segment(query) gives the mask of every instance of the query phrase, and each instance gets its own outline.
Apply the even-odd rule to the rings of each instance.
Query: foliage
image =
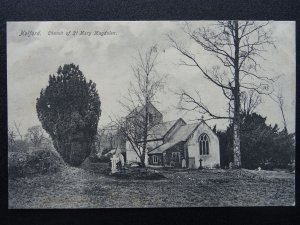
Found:
[[[217,131],[217,135],[219,139],[220,151],[220,162],[221,168],[226,168],[228,167],[230,162],[233,162],[233,152],[231,148],[232,144],[232,139],[229,133],[228,129],[225,131]]]
[[[83,74],[79,69],[79,66],[75,66],[74,64],[66,64],[62,67],[58,67],[57,75],[49,75],[49,83],[47,87],[41,90],[36,106],[38,117],[42,124],[42,126],[50,136],[52,138],[54,146],[64,160],[64,161],[73,166],[79,166],[84,160],[90,154],[95,135],[96,135],[98,122],[101,112],[100,108],[101,104],[98,93],[96,89],[96,84],[91,81],[87,82]]]
[[[120,135],[118,135],[117,130],[115,130],[113,126],[108,125],[100,129],[98,129],[97,134],[95,140],[95,151],[97,155],[102,155],[108,152],[113,149],[117,148],[118,144],[118,139]]]
[[[13,152],[8,154],[8,172],[9,178],[13,178],[20,177],[24,176],[25,173],[26,163],[28,160],[29,155],[25,153],[15,152]]]
[[[102,156],[99,158],[99,162],[106,163],[110,163],[111,162],[110,157],[106,156]]]
[[[9,178],[25,177],[31,174],[46,174],[56,172],[60,169],[63,164],[62,160],[55,152],[47,150],[38,150],[30,154],[15,152],[9,154],[8,161],[8,170]]]
[[[27,153],[29,148],[29,143],[25,140],[15,140],[12,142],[8,141],[8,151],[11,152],[16,152]]]
[[[294,154],[294,145],[293,136],[288,134],[285,130],[280,131],[276,123],[274,126],[265,124],[267,119],[255,113],[242,116],[241,131],[241,142],[242,164],[244,168],[255,169],[260,166],[264,169],[282,168],[286,168],[290,162]],[[231,124],[225,132],[217,132],[220,139],[221,167],[227,166],[233,160],[232,143],[231,135],[233,131]]]
[[[105,155],[106,154],[112,150],[111,148],[105,148],[104,150],[103,148],[102,155]]]
[[[45,137],[44,138],[44,133],[42,127],[38,125],[31,127],[27,130],[27,135],[26,133],[25,137],[28,138],[35,148],[36,147],[41,146],[42,142],[43,141]]]
[[[27,140],[23,140],[22,133],[21,135],[20,128],[20,124],[17,124],[15,121],[14,124],[8,126],[8,152],[22,152],[24,153],[28,152],[29,144]]]
[[[105,156],[103,155],[99,157],[95,156],[90,156],[89,158],[90,162],[95,163],[109,163],[111,161],[109,156]]]

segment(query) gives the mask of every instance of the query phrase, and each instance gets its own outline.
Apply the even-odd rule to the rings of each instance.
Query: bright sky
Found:
[[[192,93],[197,89],[201,95],[202,100],[214,112],[220,115],[226,115],[226,103],[221,91],[204,78],[196,68],[180,66],[179,62],[182,57],[175,49],[171,48],[166,34],[171,33],[187,47],[196,53],[200,63],[208,68],[215,64],[215,59],[203,51],[188,38],[182,31],[182,22],[174,21],[166,21],[144,22],[8,22],[7,27],[7,52],[8,66],[7,70],[8,94],[8,122],[10,126],[15,121],[20,124],[24,134],[28,128],[34,125],[40,124],[35,109],[36,99],[39,95],[41,89],[47,86],[49,74],[54,74],[59,66],[68,63],[76,63],[87,78],[95,82],[101,99],[102,114],[99,123],[100,127],[110,122],[109,116],[113,114],[122,114],[122,107],[118,102],[127,91],[128,85],[133,76],[131,66],[135,61],[138,49],[142,50],[154,44],[158,44],[158,50],[161,51],[157,71],[164,75],[168,75],[167,84],[163,93],[158,94],[157,98],[160,102],[155,106],[163,113],[165,121],[177,119],[181,117],[188,122],[202,115],[191,115],[177,110],[178,98],[173,92],[180,88]],[[295,51],[295,22],[277,22],[273,21],[270,26],[273,31],[273,37],[276,42],[276,48],[268,48],[268,52],[264,56],[267,60],[261,63],[264,69],[263,73],[271,77],[282,75],[280,85],[285,101],[285,113],[289,132],[295,132],[295,78],[296,74]],[[263,102],[256,111],[267,118],[267,123],[277,124],[282,128],[282,119],[278,105],[265,96]],[[109,31],[116,32],[116,35],[104,36],[67,36],[66,32],[75,30],[82,31]],[[34,37],[19,36],[22,30],[27,31],[40,31],[40,36]],[[227,121],[208,121],[209,125],[217,124],[217,129],[225,129]],[[202,21],[192,21],[193,26],[201,26],[207,23]],[[49,31],[56,32],[62,31],[64,35],[48,35]]]

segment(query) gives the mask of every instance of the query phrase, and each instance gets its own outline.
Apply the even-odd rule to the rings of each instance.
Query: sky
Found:
[[[138,51],[142,51],[157,43],[159,53],[157,71],[160,75],[167,75],[167,82],[163,92],[158,93],[156,107],[163,113],[164,121],[174,120],[181,117],[189,123],[191,123],[202,115],[183,112],[177,109],[179,99],[175,92],[182,88],[190,93],[199,92],[202,100],[211,110],[219,115],[226,115],[226,102],[221,90],[217,88],[206,79],[197,69],[180,65],[180,61],[183,57],[170,44],[166,34],[171,34],[188,49],[194,52],[202,66],[209,68],[216,64],[216,59],[204,51],[196,44],[186,36],[182,29],[184,21],[158,21],[82,22],[7,22],[7,67],[8,125],[12,126],[13,122],[20,124],[21,131],[24,135],[29,127],[40,124],[35,108],[36,100],[39,96],[41,89],[48,85],[49,74],[55,74],[59,66],[70,63],[77,64],[87,79],[95,82],[100,96],[102,112],[99,123],[100,128],[110,122],[110,117],[114,115],[124,115],[124,111],[119,102],[127,92],[129,82],[134,80],[131,65],[135,64]],[[270,77],[281,76],[278,82],[278,87],[282,92],[284,99],[284,111],[287,122],[288,132],[295,132],[295,85],[296,72],[295,49],[295,22],[272,21],[270,25],[276,47],[268,47],[261,64],[263,68],[262,72]],[[277,123],[279,127],[283,127],[281,112],[277,104],[268,97],[263,97],[263,103],[257,108],[257,112],[267,118],[267,123],[273,125]],[[225,129],[229,121],[225,120],[207,121],[212,126],[216,124],[218,129]],[[212,21],[190,21],[193,27],[204,26]],[[39,35],[29,36],[21,35],[22,31],[37,31]],[[85,35],[72,35],[74,31],[92,32],[91,36]],[[93,35],[95,31],[110,31],[110,35]],[[54,35],[54,33],[63,33],[63,35]]]

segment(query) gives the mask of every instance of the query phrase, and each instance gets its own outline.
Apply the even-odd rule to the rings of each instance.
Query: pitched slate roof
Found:
[[[160,154],[164,152],[166,150],[172,147],[178,143],[175,142],[168,142],[164,144],[159,146],[160,147],[156,148],[147,154],[150,154],[148,155],[155,154]]]
[[[191,134],[196,128],[199,124],[200,123],[195,123],[193,124],[188,124],[181,126],[169,140],[168,142],[177,142],[177,143],[181,141],[186,141]]]
[[[170,121],[158,124],[152,127],[149,131],[149,139],[159,139],[163,138],[166,133],[173,127],[178,120],[172,120],[174,121]]]
[[[150,154],[148,155],[154,154],[158,154],[162,153],[168,149],[179,143],[179,142],[186,141],[199,124],[200,123],[196,123],[194,124],[187,124],[179,127],[179,128],[171,138],[165,143],[156,148],[147,154]]]

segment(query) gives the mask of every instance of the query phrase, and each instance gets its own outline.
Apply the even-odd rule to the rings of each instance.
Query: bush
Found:
[[[101,156],[98,160],[100,161],[98,162],[106,163],[110,163],[111,162],[110,157],[106,156]]]
[[[9,144],[8,147],[8,151],[10,152],[14,152],[27,153],[29,148],[29,143],[27,141],[23,140],[22,141],[20,140],[16,140],[14,144],[12,145]]]
[[[111,151],[111,148],[106,148],[102,151],[102,155],[104,155]]]
[[[39,174],[44,174],[58,172],[60,168],[65,164],[60,157],[54,152],[47,150],[38,150],[30,154],[27,154],[14,152],[9,154],[8,161],[8,170],[9,178],[24,177],[28,175]]]
[[[91,154],[88,158],[89,161],[93,163],[95,163],[99,162],[99,157],[95,154]]]
[[[54,172],[57,172],[63,163],[62,159],[54,152],[47,150],[39,150],[34,152],[33,152],[30,157],[28,162],[28,166],[33,169],[34,173],[38,173],[42,174]]]
[[[22,177],[24,176],[25,172],[26,165],[29,157],[29,154],[17,152],[12,152],[8,154],[8,170],[9,178]]]
[[[90,156],[89,159],[90,162],[93,163],[110,163],[110,161],[111,161],[109,156],[103,156],[99,157],[95,156]]]
[[[261,164],[260,167],[264,170],[270,170],[270,171],[274,170],[275,166],[274,163],[270,162],[266,162],[268,163]]]

